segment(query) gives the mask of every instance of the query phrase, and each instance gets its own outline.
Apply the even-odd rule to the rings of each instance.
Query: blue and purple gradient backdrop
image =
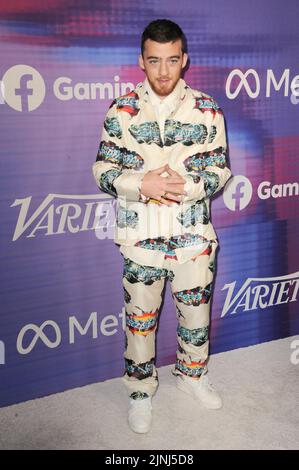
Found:
[[[71,77],[73,83],[113,82],[117,74],[120,81],[136,84],[145,78],[138,64],[140,37],[145,26],[154,18],[168,18],[179,23],[188,38],[190,66],[184,78],[193,87],[210,94],[218,101],[225,113],[230,154],[229,162],[233,175],[242,175],[249,179],[253,188],[253,198],[244,210],[230,211],[224,203],[222,193],[212,200],[212,221],[220,241],[212,305],[211,354],[222,351],[298,334],[298,301],[221,316],[227,292],[224,286],[236,281],[237,291],[248,278],[266,278],[283,276],[298,271],[298,196],[262,200],[255,195],[262,180],[276,184],[298,182],[299,110],[281,90],[266,98],[265,81],[267,69],[272,69],[278,78],[286,68],[292,77],[299,73],[298,1],[253,0],[249,3],[237,0],[175,1],[58,1],[19,1],[0,3],[1,76],[13,65],[26,64],[38,70],[46,83],[46,96],[41,105],[32,112],[17,112],[5,103],[0,104],[1,126],[1,292],[0,340],[5,346],[5,364],[0,365],[0,407],[122,375],[124,338],[120,320],[115,335],[105,336],[100,331],[100,320],[107,315],[118,316],[124,307],[122,284],[122,257],[112,240],[98,240],[93,230],[47,236],[44,229],[38,230],[35,237],[28,237],[33,225],[16,242],[12,240],[21,206],[12,206],[15,200],[32,196],[27,217],[31,216],[48,194],[79,195],[99,195],[90,169],[96,156],[104,116],[112,99],[60,101],[53,94],[53,82],[59,76]],[[175,311],[167,284],[157,337],[157,366],[174,363],[177,343]],[[27,324],[39,325],[48,320],[56,322],[61,331],[61,343],[55,348],[48,348],[40,337],[29,354],[19,354],[16,343],[19,332]],[[236,68],[245,71],[252,68],[258,72],[262,85],[260,95],[252,100],[243,88],[237,99],[231,100],[226,97],[225,84],[230,71]],[[92,338],[90,329],[85,336],[77,333],[73,344],[69,343],[68,318],[74,315],[83,326],[93,311],[98,313],[98,338]],[[24,337],[23,348],[28,347],[36,334],[30,330]],[[55,340],[54,329],[47,325],[44,332],[51,342]]]

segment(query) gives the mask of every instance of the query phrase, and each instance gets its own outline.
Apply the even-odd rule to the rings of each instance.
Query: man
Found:
[[[118,206],[114,241],[118,244],[124,258],[123,283],[126,311],[125,352],[125,370],[123,380],[130,398],[128,419],[131,429],[138,433],[149,432],[152,420],[152,399],[158,387],[158,376],[155,364],[155,336],[165,280],[170,279],[178,323],[177,336],[178,342],[177,359],[173,370],[178,388],[191,396],[205,407],[216,409],[222,407],[222,400],[207,376],[209,314],[215,266],[214,260],[218,241],[210,219],[210,198],[223,187],[231,175],[226,159],[227,148],[223,112],[212,97],[187,85],[181,75],[188,58],[185,35],[177,24],[165,19],[158,19],[148,24],[142,35],[139,63],[147,78],[128,93],[113,100],[106,115],[96,161],[93,165],[93,174],[99,188],[117,198]]]

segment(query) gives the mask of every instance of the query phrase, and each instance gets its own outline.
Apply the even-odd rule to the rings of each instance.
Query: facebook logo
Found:
[[[5,103],[4,98],[4,84],[2,80],[0,82],[0,104],[4,104]]]
[[[46,90],[43,78],[39,72],[34,68],[28,65],[20,64],[21,65],[16,65],[8,69],[2,77],[1,86],[1,93],[3,101],[13,109],[20,112],[31,112],[40,106],[44,99]]]
[[[233,191],[232,194],[232,198],[235,202],[234,204],[235,210],[240,210],[241,200],[245,195],[245,185],[244,181],[241,181],[236,185],[234,193]]]
[[[32,96],[33,94],[33,88],[32,88],[28,86],[28,82],[33,81],[33,77],[32,74],[24,74],[24,75],[20,77],[20,87],[15,89],[15,94],[21,97],[21,105],[22,111],[28,111],[28,96]]]
[[[229,181],[227,186],[223,194],[225,204],[230,210],[235,211],[239,211],[245,208],[249,203],[252,197],[252,187],[251,183],[248,178],[242,175],[236,175]]]

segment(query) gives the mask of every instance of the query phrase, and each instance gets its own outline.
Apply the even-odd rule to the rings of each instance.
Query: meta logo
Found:
[[[247,207],[251,200],[252,199],[253,191],[252,185],[248,178],[242,175],[234,175],[228,182],[223,193],[223,197],[226,207],[232,211],[240,211]],[[299,183],[297,182],[280,184],[272,184],[268,181],[262,181],[257,188],[257,194],[258,198],[263,200],[273,198],[290,197],[299,196]]]
[[[22,64],[11,67],[7,70],[2,79],[1,86],[1,94],[6,103],[13,109],[20,112],[31,112],[40,106],[44,99],[46,90],[45,83],[42,76],[37,70],[30,66]]]
[[[261,89],[261,82],[257,71],[251,68],[244,72],[239,69],[233,69],[227,77],[225,89],[226,89],[226,96],[230,99],[236,99],[238,96],[243,88],[248,96],[253,99],[259,96]],[[279,78],[276,77],[272,69],[268,69],[266,74],[265,87],[265,96],[270,98],[272,90],[279,91],[282,87],[285,98],[291,91],[291,102],[296,105],[299,100],[299,75],[294,76],[290,82],[290,69],[285,69]],[[232,84],[234,79],[234,87]]]
[[[119,331],[125,331],[126,325],[126,317],[125,306],[118,315],[107,315],[101,318],[97,312],[92,312],[83,325],[73,314],[68,320],[68,330],[63,334],[67,337],[64,338],[60,327],[54,320],[48,320],[39,325],[32,323],[26,325],[19,331],[16,344],[17,350],[19,354],[26,355],[32,352],[37,343],[41,343],[46,347],[50,349],[56,349],[63,341],[73,345],[83,336],[88,335],[93,339],[97,339],[101,336],[105,337],[117,335]]]

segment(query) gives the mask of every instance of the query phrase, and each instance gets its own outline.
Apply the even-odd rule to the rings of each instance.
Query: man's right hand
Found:
[[[177,176],[171,175],[168,169],[168,164],[167,164],[154,170],[151,170],[146,173],[142,180],[141,189],[142,194],[158,201],[169,206],[171,206],[173,202],[181,203],[182,196],[185,192],[184,189],[185,179],[181,176]],[[169,172],[169,176],[165,177],[160,175],[165,172]],[[165,197],[162,196],[167,193]]]

